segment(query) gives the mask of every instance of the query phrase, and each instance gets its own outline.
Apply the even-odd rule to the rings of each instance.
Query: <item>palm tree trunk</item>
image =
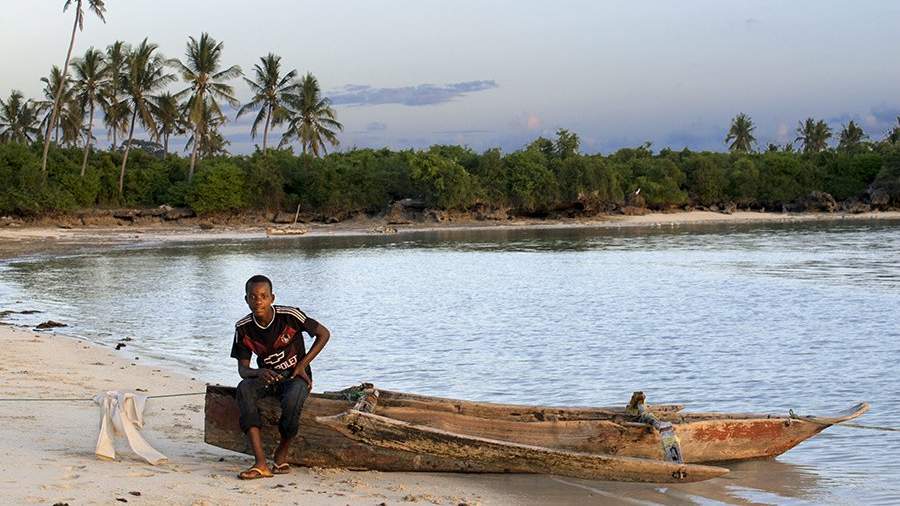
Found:
[[[84,151],[83,162],[81,171],[81,175],[82,179],[85,176],[86,166],[91,145],[92,135],[92,131],[94,112],[94,104],[91,100],[90,109],[89,123],[86,135],[86,142]]]
[[[119,183],[119,193],[120,199],[123,195],[124,179],[126,165],[131,144],[132,140],[137,111],[137,107],[135,107],[135,111],[133,113],[130,125],[129,135],[124,154],[121,168],[120,172]]]
[[[188,177],[188,183],[190,183],[193,177],[197,155],[198,145],[200,141],[198,128],[195,125],[194,134],[194,140],[192,150],[191,160]]]
[[[265,127],[264,127],[263,150],[263,154],[265,155],[267,151],[267,139],[270,122],[271,115],[272,109],[272,105],[268,106]]]
[[[164,153],[163,160],[167,159],[169,140],[169,135],[168,133],[164,133]]]
[[[59,110],[61,99],[65,86],[69,64],[75,40],[81,8],[82,0],[77,0],[77,4],[75,10],[75,21],[73,25],[71,38],[63,70],[61,84],[54,101],[53,109],[51,113],[50,123],[51,127],[56,121]],[[48,134],[44,144],[42,164],[42,172],[46,175],[47,167],[47,161],[50,141],[49,136],[49,129]]]

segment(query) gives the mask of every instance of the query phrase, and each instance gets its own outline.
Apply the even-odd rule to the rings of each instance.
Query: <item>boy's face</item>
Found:
[[[259,283],[254,283],[250,285],[245,296],[245,300],[253,314],[259,317],[263,317],[268,316],[268,310],[275,300],[275,296],[272,292],[268,283],[263,282]]]

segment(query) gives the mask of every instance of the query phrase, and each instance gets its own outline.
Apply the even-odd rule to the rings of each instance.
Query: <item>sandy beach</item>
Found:
[[[6,456],[0,464],[0,493],[5,504],[112,504],[128,502],[138,504],[337,504],[520,504],[516,493],[485,481],[459,475],[434,475],[295,468],[291,474],[253,481],[240,481],[234,476],[253,459],[203,443],[203,395],[147,400],[144,435],[153,446],[168,457],[169,462],[155,467],[144,462],[128,448],[124,439],[117,441],[117,461],[103,461],[94,456],[101,410],[92,402],[21,402],[0,401],[0,450]],[[0,325],[0,338],[12,355],[0,367],[0,398],[87,398],[106,390],[146,390],[147,395],[205,391],[205,384],[161,367],[147,366],[125,350],[104,349],[70,337]]]

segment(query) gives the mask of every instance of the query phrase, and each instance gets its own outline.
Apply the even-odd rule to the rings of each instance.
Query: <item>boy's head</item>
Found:
[[[245,285],[245,300],[252,312],[258,316],[266,316],[268,309],[274,302],[275,296],[272,290],[272,284],[270,279],[261,275],[255,275],[248,279]]]

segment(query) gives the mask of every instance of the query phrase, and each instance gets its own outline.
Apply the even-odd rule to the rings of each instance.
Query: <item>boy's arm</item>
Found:
[[[330,331],[318,321],[315,328],[311,333],[315,339],[310,349],[294,368],[293,377],[301,377],[312,387],[311,379],[306,373],[306,369],[324,347],[330,338]]]
[[[271,383],[276,381],[279,379],[279,375],[272,370],[263,368],[263,369],[252,368],[250,365],[250,359],[238,359],[238,370],[240,377],[244,379],[257,378],[266,383]]]

